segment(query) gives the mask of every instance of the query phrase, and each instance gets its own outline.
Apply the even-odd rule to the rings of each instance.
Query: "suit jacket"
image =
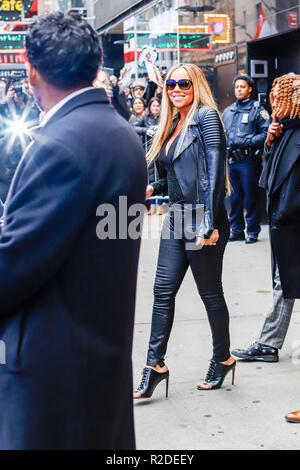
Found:
[[[300,121],[283,121],[285,128],[285,132],[281,138],[275,142],[271,151],[267,158],[261,178],[260,185],[267,190],[267,207],[270,224],[270,234],[272,253],[273,276],[275,271],[275,260],[278,265],[284,296],[286,298],[300,298],[300,181]]]
[[[20,162],[10,188],[4,214],[4,224],[0,242],[0,344],[5,346],[5,364],[0,364],[0,449],[133,449],[135,444],[132,411],[132,381],[131,356],[137,270],[140,241],[129,239],[99,239],[95,232],[100,219],[96,213],[99,204],[110,203],[119,216],[119,195],[126,195],[128,205],[145,202],[146,166],[143,150],[133,129],[109,104],[103,90],[96,89],[87,91],[66,103],[39,131]]]

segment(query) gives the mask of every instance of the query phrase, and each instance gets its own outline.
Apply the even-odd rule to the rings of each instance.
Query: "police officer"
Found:
[[[223,119],[227,137],[227,146],[229,162],[229,174],[232,187],[232,193],[230,197],[230,220],[231,230],[230,241],[245,240],[245,231],[244,208],[246,209],[246,224],[247,234],[246,243],[256,243],[261,229],[260,225],[259,192],[258,182],[262,167],[261,156],[269,125],[271,122],[269,114],[261,105],[250,98],[254,83],[251,77],[245,74],[240,74],[234,78],[235,95],[238,100],[232,105],[226,108],[223,114]]]

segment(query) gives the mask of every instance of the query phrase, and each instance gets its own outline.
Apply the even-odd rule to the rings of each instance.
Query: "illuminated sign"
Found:
[[[215,56],[215,62],[218,64],[226,62],[234,61],[236,59],[236,55],[235,50],[231,50],[226,52],[220,53]]]
[[[185,25],[179,26],[179,33],[211,33],[211,44],[231,44],[231,23],[230,16],[225,14],[204,14],[205,24],[193,25]]]
[[[16,78],[21,79],[26,77],[26,70],[14,69],[7,70],[3,69],[5,70],[0,70],[0,78],[5,78],[14,77],[16,80]],[[2,84],[3,82],[5,87],[5,82],[2,81]],[[1,87],[1,82],[0,85]]]
[[[24,64],[26,62],[22,53],[4,52],[0,52],[0,65],[20,64]]]
[[[155,49],[160,50],[177,50],[178,42],[177,33],[168,33],[156,35],[147,33],[137,33],[137,45],[138,49],[142,49],[146,46],[150,46]],[[207,34],[203,33],[199,34],[191,33],[187,33],[183,34],[179,34],[179,48],[181,51],[190,50],[210,50],[210,40],[211,34]]]
[[[11,49],[15,50],[18,49],[24,49],[25,45],[26,35],[23,33],[17,33],[19,34],[13,33],[7,33],[3,34],[0,34],[0,50],[4,50]]]
[[[288,19],[289,27],[292,28],[297,28],[298,26],[298,15],[296,11],[290,11],[292,12],[288,12]]]
[[[22,15],[22,3],[23,5],[24,15],[29,12],[33,4],[33,0],[0,0],[0,20],[5,21],[13,21],[21,19]]]
[[[204,18],[207,23],[208,32],[213,32],[212,41],[213,43],[226,44],[231,43],[231,23],[230,16],[225,14],[204,14]]]

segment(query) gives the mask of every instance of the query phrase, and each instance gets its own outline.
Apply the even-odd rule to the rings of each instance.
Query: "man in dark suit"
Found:
[[[146,166],[142,148],[134,131],[111,107],[103,90],[91,87],[99,65],[100,51],[97,35],[87,22],[76,16],[57,12],[37,19],[30,27],[26,41],[28,77],[37,101],[46,114],[34,139],[21,159],[10,188],[5,207],[2,234],[0,240],[0,340],[6,351],[5,364],[0,364],[0,449],[134,449],[131,356],[137,270],[140,240],[97,237],[101,204],[110,204],[118,219],[120,215],[119,196],[126,196],[128,205],[145,202]]]

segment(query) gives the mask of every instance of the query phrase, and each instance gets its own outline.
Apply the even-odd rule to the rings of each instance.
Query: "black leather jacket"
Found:
[[[198,231],[198,236],[205,238],[209,238],[214,230],[217,226],[218,217],[224,205],[225,192],[226,143],[223,127],[218,114],[215,110],[206,106],[198,108],[182,143],[180,137],[173,158],[174,170],[182,191],[184,198],[186,204],[195,204],[199,202],[204,205],[204,216]],[[159,159],[155,161],[160,180],[153,184],[154,188],[154,194],[168,194],[166,172],[159,163]],[[175,119],[174,126],[170,134],[171,135],[177,124],[179,118]],[[197,188],[197,172],[198,174],[198,191]]]

